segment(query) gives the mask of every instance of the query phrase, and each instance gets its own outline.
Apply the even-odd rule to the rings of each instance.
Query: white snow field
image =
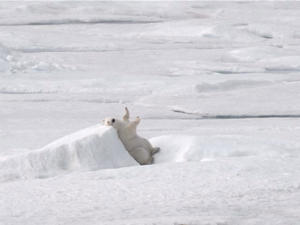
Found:
[[[241,2],[199,1],[56,1],[0,1],[0,225],[68,224],[81,225],[111,224],[154,225],[298,225],[300,220],[300,2],[294,1]],[[132,119],[140,115],[139,135],[148,138],[152,144],[162,149],[156,154],[154,165],[139,166],[121,144],[114,129],[102,126],[102,120],[106,117],[122,118],[125,106],[129,108]]]

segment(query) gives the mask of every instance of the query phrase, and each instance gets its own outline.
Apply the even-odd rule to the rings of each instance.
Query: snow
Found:
[[[102,170],[87,172],[83,174],[74,173],[53,179],[46,179],[26,180],[22,182],[22,187],[16,182],[1,184],[1,193],[11,193],[4,198],[5,207],[1,208],[0,215],[3,220],[12,223],[38,224],[42,222],[46,224],[60,223],[73,224],[161,224],[288,224],[297,223],[299,209],[299,162],[296,158],[266,160],[258,160],[254,158],[242,158],[237,160],[233,158],[193,163],[169,163],[152,166],[130,167],[122,169]]]
[[[296,1],[238,2],[185,1],[136,2],[116,1],[33,1],[0,1],[0,224],[196,224],[249,225],[260,224],[293,225],[299,223],[300,199],[299,161],[300,147],[300,91],[300,38],[300,3]],[[128,154],[118,139],[116,131],[102,126],[102,120],[106,117],[122,118],[125,106],[129,108],[132,119],[140,115],[139,135],[148,139],[152,144],[161,148],[161,152],[155,155],[155,164],[147,166],[139,166]]]
[[[300,145],[298,142],[293,143],[293,147],[291,147],[291,142],[269,140],[238,135],[214,136],[213,137],[207,136],[194,136],[171,135],[167,136],[161,136],[150,139],[151,143],[156,146],[160,146],[165,150],[155,157],[155,163],[180,162],[188,162],[208,160],[215,160],[216,158],[233,157],[233,158],[240,157],[250,157],[254,156],[259,157],[279,157],[277,158],[285,157],[291,158],[295,157],[298,158],[300,153],[299,151]]]
[[[7,47],[0,43],[0,72],[5,72],[11,69],[10,61],[12,61],[13,57],[12,58],[11,52]]]
[[[9,181],[17,179],[42,178],[46,178],[76,171],[97,170],[104,169],[117,168],[129,166],[136,166],[138,164],[128,153],[118,138],[116,130],[100,126],[96,126],[91,128],[85,129],[60,139],[38,150],[32,151],[25,153],[4,158],[0,162],[0,180]]]

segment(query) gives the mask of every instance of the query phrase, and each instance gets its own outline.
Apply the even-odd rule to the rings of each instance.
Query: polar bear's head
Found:
[[[112,126],[117,129],[121,128],[119,127],[122,126],[122,121],[119,120],[114,118],[105,118],[104,123],[105,126]]]
[[[113,126],[113,124],[114,124],[116,120],[113,118],[105,118],[104,123],[105,126]]]

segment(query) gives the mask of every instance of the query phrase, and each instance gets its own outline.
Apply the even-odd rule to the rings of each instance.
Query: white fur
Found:
[[[108,126],[112,126],[117,129],[118,135],[121,141],[126,149],[135,160],[142,165],[149,164],[153,163],[153,155],[161,149],[157,147],[153,147],[148,140],[137,135],[136,128],[140,122],[140,118],[138,117],[132,122],[129,121],[129,112],[127,108],[125,108],[125,114],[122,121],[117,119],[111,118],[105,118],[104,125]]]

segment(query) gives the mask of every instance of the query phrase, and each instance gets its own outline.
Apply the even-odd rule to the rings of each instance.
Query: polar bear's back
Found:
[[[148,140],[137,135],[135,135],[132,139],[124,140],[121,139],[122,142],[126,149],[130,152],[137,148],[139,148],[141,147],[150,152],[152,148],[152,147],[149,141]]]

